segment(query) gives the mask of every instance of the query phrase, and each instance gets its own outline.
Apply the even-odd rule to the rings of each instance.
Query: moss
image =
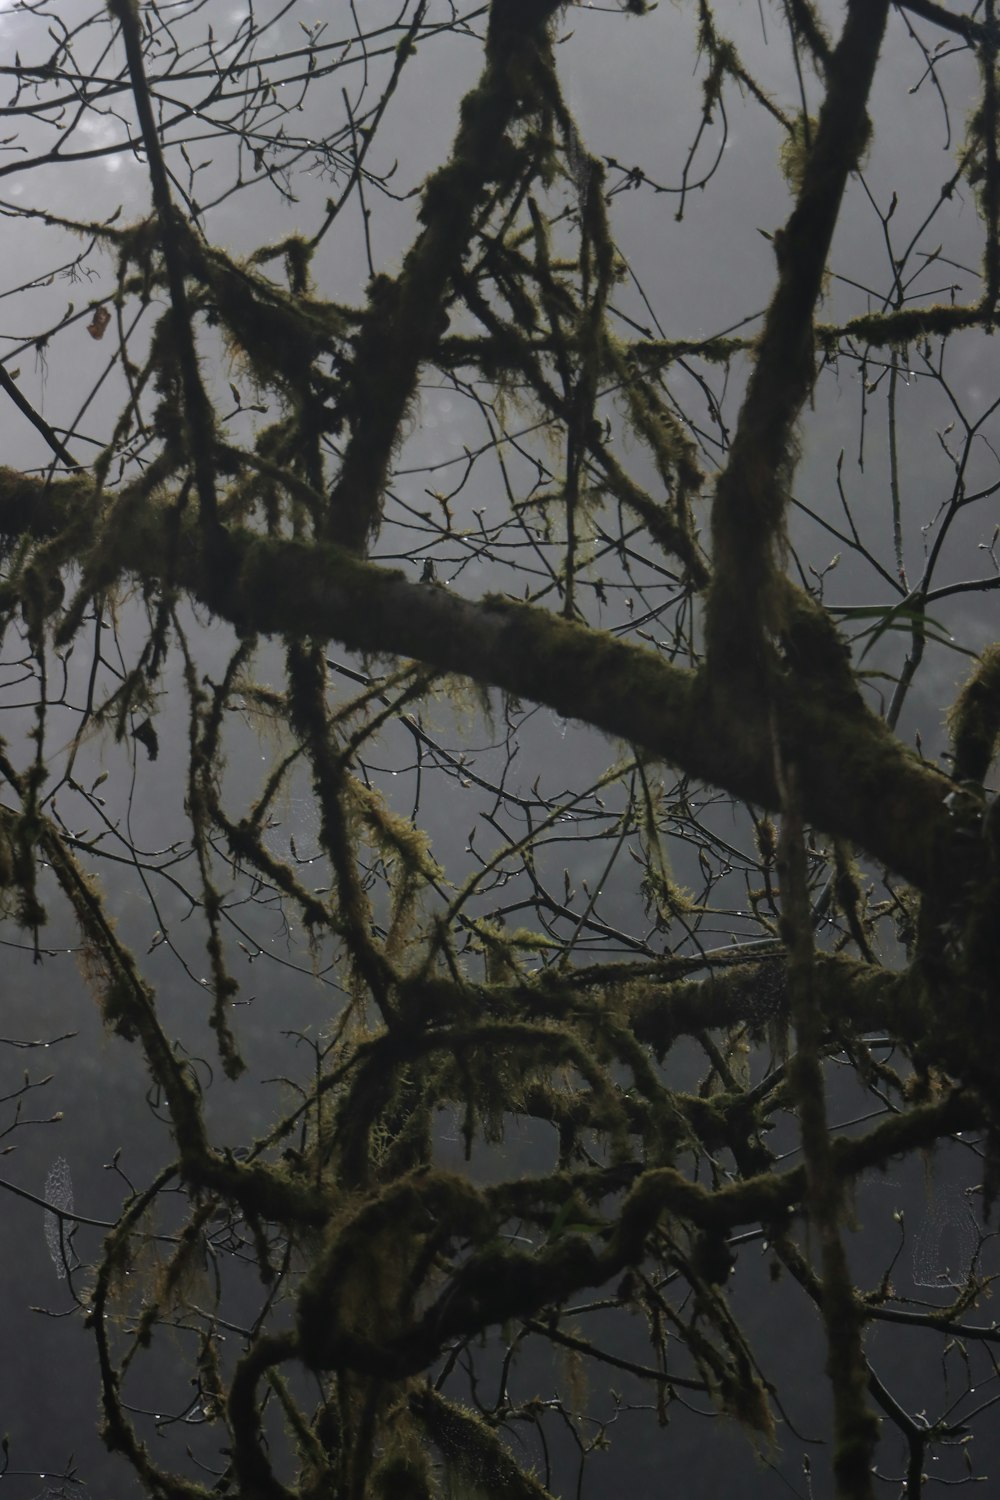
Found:
[[[782,174],[792,191],[796,194],[802,189],[812,143],[815,138],[817,126],[816,120],[804,114],[800,114],[791,123],[791,128],[781,145],[779,160]]]
[[[410,1410],[441,1454],[449,1492],[498,1500],[552,1500],[548,1492],[536,1477],[515,1462],[495,1430],[482,1418],[456,1405],[429,1386],[414,1393],[409,1400]]]
[[[287,293],[255,271],[239,266],[216,250],[202,253],[197,267],[206,289],[205,306],[212,320],[221,324],[234,356],[264,392],[277,387],[297,392],[311,376],[312,366],[321,353],[340,352],[348,324],[337,307],[310,298],[304,284],[296,291],[296,285],[307,276],[310,252],[304,241],[292,240],[283,242],[292,286]]]
[[[378,1463],[371,1477],[370,1492],[373,1500],[434,1500],[436,1492],[428,1465],[425,1458],[393,1454]]]
[[[953,774],[956,781],[982,785],[996,753],[1000,728],[1000,644],[985,649],[947,717],[953,745]]]
[[[454,1238],[489,1234],[489,1215],[479,1192],[463,1179],[443,1172],[422,1172],[392,1184],[381,1193],[346,1206],[328,1228],[325,1245],[297,1294],[296,1323],[302,1359],[312,1369],[350,1368],[373,1375],[405,1373],[408,1362],[402,1349],[413,1318],[413,1305],[432,1266],[428,1247],[443,1247]]]
[[[858,343],[879,349],[903,348],[922,339],[945,336],[960,329],[978,326],[982,320],[981,311],[975,307],[947,304],[931,304],[920,307],[910,307],[894,311],[861,315],[842,325],[816,324],[815,335],[818,349],[829,355],[835,355],[843,342]]]

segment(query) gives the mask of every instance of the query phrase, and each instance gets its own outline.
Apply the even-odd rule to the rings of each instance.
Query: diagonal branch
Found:
[[[991,38],[991,29],[989,25],[966,14],[958,14],[933,0],[894,0],[894,4],[900,9],[918,16],[947,31],[961,36],[970,43],[983,43]]]
[[[399,277],[378,276],[372,285],[369,305],[350,371],[350,398],[343,401],[352,428],[330,502],[330,537],[354,551],[359,551],[378,522],[388,468],[405,415],[414,395],[420,366],[433,353],[446,327],[451,287],[476,229],[489,189],[501,186],[517,162],[515,146],[506,139],[512,123],[537,105],[540,73],[550,67],[546,34],[558,0],[494,0],[487,39],[485,71],[463,102],[459,130],[447,163],[431,176],[424,187],[420,217],[423,226],[405,258]]]
[[[0,384],[21,411],[39,432],[60,461],[70,469],[77,469],[79,465],[43,416],[36,410],[22,393],[9,373],[0,364]]]
[[[781,605],[773,585],[780,563],[788,485],[794,463],[794,427],[813,381],[813,319],[848,176],[856,166],[868,136],[866,106],[888,13],[888,0],[852,0],[840,41],[829,63],[827,91],[796,206],[776,241],[780,277],[768,311],[726,469],[719,478],[711,520],[715,578],[709,599],[706,643],[711,674],[731,685],[742,679],[744,693],[758,695],[766,665],[768,635],[780,628]]]

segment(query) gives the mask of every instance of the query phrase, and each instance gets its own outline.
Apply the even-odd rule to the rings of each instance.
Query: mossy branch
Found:
[[[328,535],[350,550],[361,551],[368,536],[378,523],[388,468],[408,408],[414,396],[419,368],[432,354],[448,323],[448,299],[491,189],[504,194],[513,184],[506,179],[518,155],[507,134],[521,116],[537,108],[537,77],[549,48],[548,24],[559,7],[557,0],[535,0],[528,6],[517,0],[498,0],[491,8],[484,70],[478,83],[463,101],[459,128],[448,161],[426,181],[420,213],[422,228],[406,256],[399,277],[378,276],[372,285],[367,309],[349,369],[349,400],[345,392],[344,409],[351,428],[340,471],[330,497]]]
[[[714,580],[709,599],[706,643],[710,668],[721,683],[738,684],[742,702],[760,692],[767,672],[767,637],[781,627],[774,587],[782,548],[787,488],[794,460],[794,425],[813,383],[813,316],[821,292],[828,253],[849,174],[855,168],[868,135],[867,102],[888,13],[888,0],[855,0],[849,5],[844,28],[827,70],[827,91],[795,207],[778,240],[779,280],[768,311],[728,461],[718,482],[712,516]]]
[[[230,527],[228,564],[222,569],[193,524],[181,525],[171,504],[148,496],[141,506],[117,505],[112,526],[100,528],[98,499],[78,477],[46,484],[0,468],[0,534],[54,535],[83,506],[91,506],[101,578],[130,575],[153,579],[169,558],[173,581],[242,631],[250,621],[261,633],[336,639],[358,650],[417,659],[429,668],[458,674],[537,702],[627,742],[747,801],[775,809],[779,805],[768,727],[749,713],[734,737],[730,710],[710,700],[702,678],[645,649],[525,604],[491,595],[476,603],[405,579],[401,574],[357,559],[335,547],[260,536]],[[776,691],[775,709],[786,741],[809,748],[802,760],[802,807],[811,824],[847,839],[921,888],[930,884],[954,829],[944,802],[952,783],[907,751],[876,716],[838,690],[827,696],[822,678],[809,686],[798,680]]]

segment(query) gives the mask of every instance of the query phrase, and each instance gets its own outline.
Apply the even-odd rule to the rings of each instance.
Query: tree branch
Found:
[[[101,578],[129,575],[175,583],[239,629],[338,640],[352,649],[417,659],[437,670],[461,673],[645,748],[690,775],[764,807],[778,807],[769,727],[761,715],[746,717],[735,735],[731,715],[712,706],[703,678],[642,647],[500,596],[470,602],[441,587],[418,584],[331,545],[263,537],[233,527],[228,565],[223,569],[196,527],[179,518],[175,506],[146,496],[137,506],[126,491],[102,526],[93,488],[81,479],[44,482],[0,468],[0,534],[53,535],[85,506],[93,506]],[[922,889],[931,885],[955,829],[944,802],[953,784],[932,767],[911,755],[860,699],[822,691],[830,675],[818,674],[814,684],[792,677],[774,705],[785,744],[801,747],[802,806],[806,819],[824,832],[847,838]]]
[[[184,258],[179,240],[179,225],[176,217],[144,67],[139,16],[133,0],[108,0],[109,11],[119,22],[146,155],[153,200],[159,224],[171,306],[175,351],[181,378],[185,420],[191,444],[192,462],[203,525],[214,531],[218,525],[213,457],[214,422],[211,404],[202,383],[191,324],[191,316],[185,286]]]
[[[868,135],[867,101],[887,17],[889,0],[854,0],[828,71],[828,88],[795,207],[776,244],[780,275],[768,312],[728,462],[718,482],[712,517],[714,581],[709,598],[706,642],[710,669],[728,684],[740,684],[741,696],[759,692],[766,661],[766,638],[780,627],[780,605],[772,584],[778,571],[788,487],[795,458],[793,429],[813,382],[813,314],[821,293],[829,250],[849,174],[855,167]]]

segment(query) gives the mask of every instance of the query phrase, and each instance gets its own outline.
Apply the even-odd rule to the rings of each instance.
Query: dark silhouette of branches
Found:
[[[107,1163],[115,1210],[87,1204],[62,1147],[38,1179],[0,1182],[39,1222],[61,1295],[96,1343],[104,1441],[150,1496],[299,1500],[591,1494],[637,1485],[644,1454],[732,1488],[689,1435],[716,1418],[747,1431],[746,1494],[916,1495],[1000,1470],[992,1426],[1000,1335],[988,1312],[1000,1143],[1000,840],[994,769],[1000,726],[1000,654],[989,612],[997,586],[997,400],[983,384],[1000,287],[997,28],[992,2],[963,12],[923,0],[648,9],[640,0],[590,7],[522,0],[252,5],[229,16],[199,3],[48,7],[38,0],[11,11],[0,161],[10,260],[0,378],[11,436],[0,473],[2,688],[0,881],[5,943],[40,992],[69,949],[109,1034],[109,1069],[144,1070],[149,1110]],[[636,40],[670,59],[670,128],[636,108],[632,163],[571,77]],[[2,1133],[20,1151],[63,1116],[27,1113],[38,1088],[58,1106],[68,1073],[6,1079]],[[4,1038],[4,1060],[53,1040],[83,1060],[85,1042],[63,1023]],[[737,177],[752,170],[762,223],[748,223]]]

